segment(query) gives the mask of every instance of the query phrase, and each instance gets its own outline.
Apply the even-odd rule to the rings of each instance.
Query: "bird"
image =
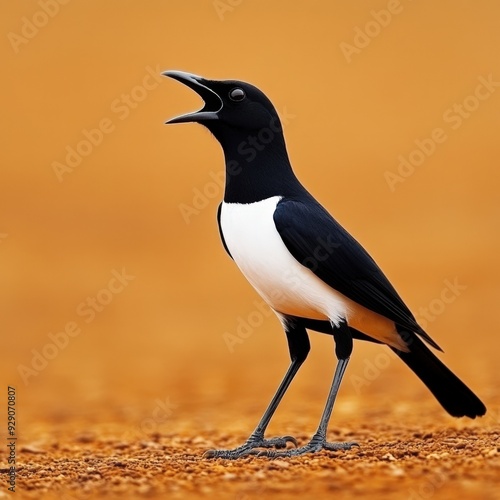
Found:
[[[327,431],[336,398],[353,349],[353,340],[363,340],[386,345],[417,375],[447,412],[452,416],[473,418],[486,414],[486,406],[427,346],[442,351],[438,344],[426,333],[378,265],[356,239],[347,232],[301,183],[292,169],[279,116],[270,99],[254,85],[240,80],[213,80],[182,71],[172,71],[161,73],[193,89],[202,99],[205,105],[198,111],[178,116],[164,122],[170,124],[194,122],[205,126],[222,146],[225,162],[225,186],[223,198],[217,210],[218,227],[223,247],[252,286],[277,316],[286,336],[290,358],[290,364],[275,394],[254,431],[243,444],[233,449],[205,451],[205,458],[236,459],[250,455],[276,457],[291,457],[323,451],[348,450],[358,442],[327,442]],[[337,362],[332,382],[318,427],[308,443],[300,447],[293,435],[265,438],[265,431],[285,393],[310,351],[309,330],[333,336]]]

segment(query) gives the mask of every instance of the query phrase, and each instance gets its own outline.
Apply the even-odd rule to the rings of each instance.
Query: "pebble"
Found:
[[[20,451],[23,452],[31,453],[36,454],[42,454],[46,453],[46,451],[33,444],[28,444],[20,447]]]
[[[192,440],[192,444],[206,444],[207,442],[207,440],[201,436],[197,436]]]
[[[391,474],[396,477],[402,477],[406,475],[405,470],[400,467],[392,466],[390,470],[391,470]]]
[[[91,433],[83,433],[81,434],[80,434],[75,437],[75,441],[81,443],[91,443],[95,441],[95,435]]]
[[[274,465],[281,468],[289,468],[290,466],[291,465],[287,462],[282,460],[277,459],[270,462]]]

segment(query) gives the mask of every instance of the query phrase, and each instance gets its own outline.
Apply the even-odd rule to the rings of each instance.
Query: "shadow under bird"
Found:
[[[425,343],[438,350],[442,350],[417,323],[413,315],[376,263],[365,250],[302,185],[293,172],[288,156],[280,120],[272,103],[259,89],[249,83],[233,80],[216,81],[179,71],[168,71],[162,74],[185,84],[201,96],[205,104],[201,110],[173,118],[165,123],[197,122],[208,128],[223,147],[226,167],[226,182],[223,200],[218,209],[217,216],[222,244],[243,274],[279,318],[287,339],[291,363],[283,379],[257,427],[244,444],[232,450],[208,450],[204,457],[232,459],[252,454],[266,455],[270,457],[286,457],[327,450],[348,449],[357,444],[352,442],[334,443],[326,442],[327,428],[337,394],[352,351],[354,339],[386,344],[424,383],[447,412],[453,416],[474,418],[485,414],[486,408],[476,395],[431,352]],[[307,329],[333,335],[337,364],[332,384],[318,428],[308,444],[299,448],[295,438],[288,436],[266,439],[264,433],[283,396],[311,349]],[[291,442],[296,448],[286,448]]]

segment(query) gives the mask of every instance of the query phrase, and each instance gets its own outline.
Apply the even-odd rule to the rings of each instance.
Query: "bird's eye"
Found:
[[[239,102],[240,101],[244,100],[246,96],[245,92],[240,88],[233,88],[229,93],[229,98],[233,101]]]

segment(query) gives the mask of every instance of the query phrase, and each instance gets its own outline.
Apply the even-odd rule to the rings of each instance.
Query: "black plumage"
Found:
[[[296,178],[289,161],[280,120],[272,103],[259,89],[247,83],[234,80],[216,81],[181,72],[166,72],[165,74],[189,86],[204,99],[205,105],[200,111],[172,119],[168,123],[199,122],[210,130],[223,148],[226,165],[226,183],[224,197],[217,213],[220,234],[224,248],[256,289],[274,310],[283,324],[292,361],[279,388],[254,432],[243,445],[233,450],[213,450],[207,453],[208,457],[236,458],[265,450],[268,456],[291,456],[322,450],[348,449],[356,443],[327,443],[326,438],[327,427],[339,387],[352,351],[353,338],[387,344],[423,382],[450,415],[474,417],[485,414],[486,408],[476,395],[433,354],[423,341],[441,351],[437,343],[418,325],[414,316],[379,267],[366,251],[315,199]],[[300,448],[283,451],[272,450],[286,447],[288,442],[298,445],[292,436],[264,439],[264,431],[291,382],[310,350],[307,328],[334,336],[338,361],[333,382],[317,432],[308,444]],[[297,274],[296,290],[290,290],[280,275],[287,265]],[[271,298],[276,291],[279,299]],[[325,296],[317,297],[320,290]]]

